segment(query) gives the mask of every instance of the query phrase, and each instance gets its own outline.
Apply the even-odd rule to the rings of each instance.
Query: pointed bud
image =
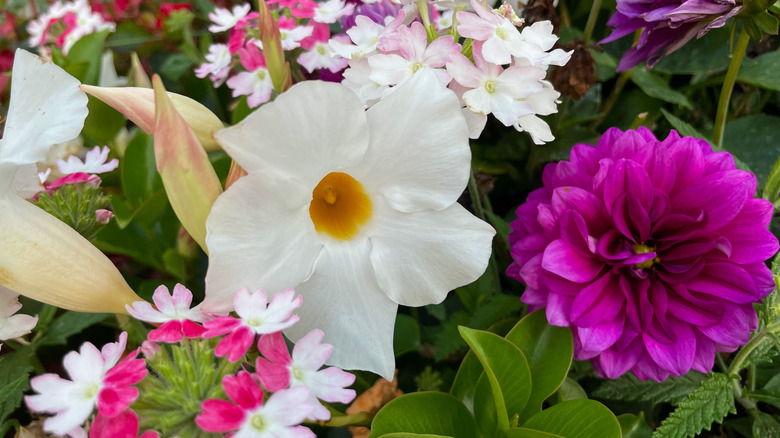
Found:
[[[129,85],[136,87],[147,88],[152,88],[152,84],[141,63],[137,53],[133,52],[131,54],[131,67],[128,75],[128,79]]]
[[[193,131],[177,110],[158,75],[153,75],[153,83],[156,111],[156,123],[154,129],[154,146],[157,168],[161,176],[169,200],[176,214],[184,227],[203,250],[207,252],[205,241],[206,235],[206,219],[215,200],[222,192],[221,184],[206,154]]]
[[[104,102],[121,113],[148,134],[154,134],[155,117],[154,94],[151,88],[124,87],[98,87],[82,84],[80,89]],[[185,96],[174,93],[167,93],[177,111],[191,128],[206,151],[213,151],[221,149],[213,138],[211,133],[225,128],[217,116],[200,103]]]
[[[226,179],[225,188],[228,188],[239,179],[244,176],[248,174],[244,169],[240,167],[236,161],[231,161],[231,165]]]
[[[263,53],[266,63],[266,67],[271,77],[275,90],[279,93],[287,90],[292,84],[289,63],[286,63],[281,44],[281,36],[277,21],[271,13],[264,0],[258,0],[259,13],[260,17],[260,36],[263,46]]]
[[[62,308],[83,312],[98,312],[127,313],[124,306],[140,299],[127,284],[118,270],[108,258],[88,241],[70,227],[39,208],[12,194],[0,195],[0,249],[0,284],[24,296]]]

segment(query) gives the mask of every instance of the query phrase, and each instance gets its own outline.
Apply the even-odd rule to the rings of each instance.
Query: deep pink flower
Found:
[[[518,210],[509,239],[514,262],[506,273],[528,285],[521,299],[533,309],[545,308],[549,323],[573,328],[576,359],[590,359],[601,375],[612,379],[630,370],[641,379],[665,380],[670,374],[680,376],[692,369],[707,372],[712,368],[715,352],[730,352],[747,342],[758,321],[753,306],[774,289],[773,276],[763,262],[778,250],[778,241],[767,229],[774,208],[767,200],[755,199],[756,179],[751,173],[736,169],[733,157],[726,152],[714,152],[705,141],[688,137],[682,138],[674,131],[663,141],[659,141],[646,128],[624,132],[614,128],[607,131],[595,147],[578,143],[571,151],[570,160],[548,165],[543,171],[543,187],[532,192]]]
[[[206,399],[202,405],[203,413],[196,417],[196,423],[203,430],[209,432],[223,432],[238,431],[237,436],[251,438],[314,438],[314,434],[308,428],[299,425],[313,408],[309,400],[310,395],[306,387],[297,387],[273,393],[264,403],[264,391],[248,371],[240,371],[237,376],[230,375],[223,377],[223,386],[227,395],[234,403],[218,399]]]
[[[126,410],[112,417],[108,417],[100,413],[97,414],[89,429],[89,438],[159,438],[159,434],[152,431],[148,431],[138,436],[139,426],[139,421],[134,411],[130,410]]]
[[[171,294],[166,286],[162,285],[155,290],[153,298],[156,308],[145,301],[139,301],[125,306],[128,312],[138,320],[161,325],[148,333],[148,340],[158,342],[175,343],[181,341],[184,337],[191,338],[198,338],[205,332],[205,328],[198,324],[212,318],[208,315],[204,314],[200,311],[200,304],[190,308],[192,301],[192,294],[184,285],[176,284]]]

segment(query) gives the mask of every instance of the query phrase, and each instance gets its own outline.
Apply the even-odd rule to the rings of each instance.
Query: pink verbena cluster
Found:
[[[27,397],[27,404],[33,411],[57,414],[44,422],[44,429],[50,432],[80,437],[88,436],[82,427],[97,406],[97,412],[88,428],[90,438],[111,437],[134,438],[143,430],[142,438],[151,438],[159,436],[152,428],[166,435],[190,436],[197,432],[234,432],[247,437],[284,436],[315,437],[309,429],[300,425],[305,420],[330,420],[330,411],[318,401],[348,403],[355,397],[355,391],[345,388],[354,382],[354,376],[334,367],[321,369],[333,350],[332,346],[321,343],[324,333],[316,329],[297,342],[290,354],[280,331],[297,322],[298,317],[292,314],[301,304],[301,297],[292,290],[276,293],[269,304],[265,291],[238,290],[235,299],[236,316],[207,314],[200,311],[200,305],[192,307],[192,293],[181,285],[176,285],[171,294],[165,286],[160,286],[153,295],[154,306],[141,300],[126,308],[137,319],[158,325],[148,336],[142,347],[117,364],[126,344],[127,333],[121,334],[119,343],[104,346],[102,354],[91,344],[84,344],[80,353],[70,353],[65,359],[65,367],[73,380],[68,382],[51,373],[32,379],[32,387],[40,394]],[[148,359],[135,359],[140,350]],[[259,334],[256,351],[249,352]],[[215,345],[209,338],[222,337]],[[147,365],[154,371],[147,376]],[[157,342],[178,345],[162,346]],[[221,398],[225,393],[230,401]]]
[[[62,50],[63,55],[66,55],[75,42],[84,36],[107,29],[114,30],[116,25],[112,22],[106,21],[100,13],[94,11],[87,0],[76,0],[72,2],[65,2],[58,0],[50,6],[48,10],[38,16],[38,18],[28,23],[27,30],[30,35],[29,42],[30,46],[46,50],[46,44],[53,44]]]

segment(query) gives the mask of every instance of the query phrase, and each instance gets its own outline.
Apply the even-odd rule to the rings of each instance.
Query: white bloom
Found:
[[[542,115],[549,115],[557,112],[557,104],[561,102],[557,100],[560,96],[560,93],[556,91],[551,83],[547,81],[541,81],[543,87],[541,91],[525,99],[533,108],[535,114]],[[548,124],[536,115],[532,114],[521,117],[513,126],[520,132],[525,131],[530,133],[535,144],[543,144],[554,139]]]
[[[354,92],[339,84],[309,81],[299,83],[237,125],[215,133],[215,138],[247,173],[217,199],[207,222],[210,257],[203,311],[218,312],[233,308],[233,291],[241,287],[262,288],[272,293],[294,287],[303,298],[299,323],[285,331],[294,342],[317,327],[327,333],[324,341],[336,347],[328,363],[342,368],[371,370],[390,380],[394,369],[392,337],[397,305],[418,306],[441,302],[450,290],[476,280],[486,268],[495,231],[455,202],[467,185],[471,162],[467,128],[456,96],[439,84],[432,73],[423,71],[366,111]]]
[[[334,56],[334,52],[328,45],[328,41],[316,41],[311,49],[301,54],[298,58],[298,63],[306,69],[310,73],[318,69],[327,69],[335,73],[347,66],[348,60],[338,56]]]
[[[378,83],[370,78],[372,71],[367,57],[358,59],[349,60],[349,67],[344,71],[342,84],[354,90],[365,106],[370,107],[382,97],[389,86]]]
[[[230,30],[242,19],[248,14],[251,8],[250,4],[245,4],[243,5],[238,5],[234,6],[232,12],[225,8],[215,8],[213,12],[209,14],[209,19],[216,24],[209,26],[208,30],[215,33]]]
[[[311,36],[313,31],[312,26],[296,26],[291,29],[280,28],[281,43],[283,50],[289,51],[299,47],[302,40]]]
[[[256,70],[247,72],[241,72],[227,80],[227,86],[233,90],[232,95],[236,97],[245,95],[248,96],[247,103],[250,108],[254,108],[269,100],[273,89],[273,84],[270,74],[266,68],[262,66],[258,66]]]
[[[359,14],[355,19],[355,25],[346,31],[353,44],[346,44],[336,40],[330,40],[329,45],[333,52],[347,59],[356,59],[365,57],[374,54],[376,51],[379,37],[385,28],[383,25],[376,23],[368,17]]]
[[[553,33],[553,26],[550,21],[546,20],[537,22],[530,26],[524,27],[521,33],[521,42],[518,46],[517,50],[512,52],[515,65],[531,65],[547,69],[549,65],[563,66],[568,62],[572,55],[573,51],[567,52],[561,49],[556,49],[548,52],[558,40],[558,36]]]
[[[312,20],[319,23],[335,23],[340,18],[353,13],[355,6],[353,3],[347,4],[345,0],[328,0],[321,3],[317,3]]]
[[[196,77],[204,78],[208,75],[216,87],[222,84],[225,80],[230,70],[232,59],[232,55],[227,45],[223,44],[212,44],[209,48],[209,53],[205,55],[206,62],[200,65],[195,71]]]
[[[28,333],[34,328],[39,318],[23,314],[14,315],[22,306],[18,301],[18,294],[4,287],[0,286],[0,340],[16,338]]]
[[[107,162],[110,150],[106,145],[101,149],[98,145],[86,154],[83,162],[76,156],[69,156],[67,162],[61,159],[57,161],[58,171],[64,175],[81,172],[92,174],[111,172],[118,167],[118,159],[113,159]]]

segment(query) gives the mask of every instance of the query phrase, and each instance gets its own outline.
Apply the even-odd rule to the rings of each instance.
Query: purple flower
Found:
[[[644,29],[636,45],[626,52],[619,64],[617,70],[622,71],[628,70],[642,61],[646,61],[648,68],[652,68],[662,57],[679,49],[695,35],[700,38],[711,29],[722,27],[729,18],[739,13],[742,7],[733,0],[617,0],[617,10],[610,19],[607,24],[615,28],[609,36],[599,43],[605,43],[613,41],[640,29]]]
[[[533,310],[544,308],[550,324],[573,328],[576,360],[590,359],[601,376],[615,378],[630,370],[641,379],[665,380],[669,375],[682,375],[693,369],[704,372],[711,370],[716,352],[731,352],[749,340],[750,332],[757,327],[757,318],[753,305],[774,290],[773,275],[763,262],[778,250],[778,239],[767,229],[774,207],[766,200],[754,198],[757,180],[751,173],[736,169],[733,157],[728,152],[714,152],[705,141],[689,137],[680,138],[675,130],[661,142],[646,128],[624,132],[611,127],[595,146],[580,144],[573,146],[569,160],[547,165],[543,173],[543,187],[530,193],[526,202],[519,207],[509,238],[514,262],[506,273],[528,285],[521,299]]]

